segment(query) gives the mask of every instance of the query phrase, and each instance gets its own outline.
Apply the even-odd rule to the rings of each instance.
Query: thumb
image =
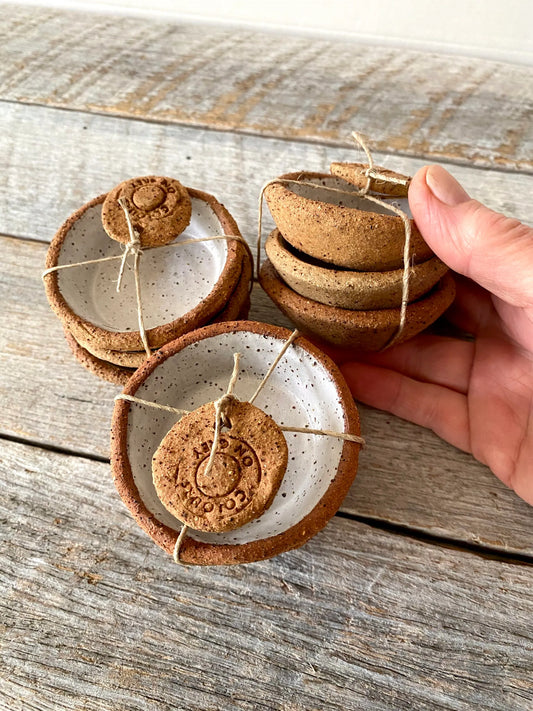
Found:
[[[457,181],[442,167],[434,165],[419,170],[411,181],[409,192],[409,202],[413,217],[423,237],[435,253],[453,270],[475,281],[495,295],[515,306],[529,307],[533,305],[533,229],[519,222],[491,210],[469,196]]]

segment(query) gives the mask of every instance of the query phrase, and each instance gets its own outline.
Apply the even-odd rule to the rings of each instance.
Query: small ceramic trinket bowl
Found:
[[[302,545],[323,527],[338,509],[356,474],[360,444],[325,435],[284,431],[288,451],[286,469],[272,502],[261,514],[239,527],[223,531],[188,530],[180,549],[180,561],[199,565],[244,563],[264,559]],[[240,354],[239,370],[233,393],[239,401],[249,401],[291,334],[285,329],[255,322],[242,321],[210,325],[187,334],[163,347],[137,370],[128,382],[123,394],[150,402],[194,412],[225,394],[232,372],[235,352]],[[359,418],[353,399],[340,372],[331,360],[302,337],[298,337],[287,349],[253,404],[280,426],[302,427],[359,435]],[[173,552],[183,524],[163,504],[157,494],[153,479],[152,458],[171,429],[179,419],[179,415],[142,404],[118,399],[115,406],[112,425],[111,459],[114,480],[121,497],[140,526],[168,553]],[[214,504],[217,495],[228,495],[228,491],[212,493]],[[200,450],[208,453],[211,445],[208,441]]]
[[[370,154],[359,136],[354,135],[369,157],[369,164],[351,163],[331,163],[332,175],[309,172],[289,173],[265,184],[264,195],[277,227],[266,241],[265,249],[268,259],[259,269],[259,280],[263,288],[280,310],[304,332],[315,335],[329,343],[362,351],[378,351],[411,338],[434,322],[450,305],[455,295],[455,286],[448,269],[433,253],[422,237],[412,219],[407,199],[410,178],[386,169],[374,167]]]
[[[94,199],[75,212],[61,227],[50,245],[46,265],[48,269],[66,265],[76,265],[47,273],[44,278],[47,296],[51,306],[71,335],[70,344],[79,360],[103,377],[115,378],[115,369],[103,368],[100,360],[129,369],[137,367],[146,357],[139,326],[138,302],[131,254],[127,259],[119,291],[117,285],[123,247],[116,241],[124,238],[125,213],[120,205],[113,205],[108,220],[117,232],[112,240],[106,232],[102,220],[103,205],[109,206],[111,194],[121,197],[119,187],[133,187],[129,196],[133,219],[138,219],[141,238],[149,241],[142,243],[142,256],[138,259],[142,315],[148,343],[152,350],[189,331],[218,319],[232,320],[246,315],[253,267],[249,248],[242,240],[237,226],[227,209],[211,195],[191,188],[186,188],[173,179],[148,177],[126,181],[108,194]],[[161,232],[140,219],[148,211],[162,218],[155,221]],[[237,239],[216,239],[194,243],[186,242],[222,235],[235,236]]]
[[[288,286],[300,295],[327,305],[346,309],[361,310],[396,308],[402,303],[403,269],[373,272],[367,272],[336,268],[329,264],[321,262],[292,248],[283,238],[280,232],[276,228],[268,237],[265,244],[265,251],[270,261],[279,275]],[[409,301],[414,301],[429,291],[448,270],[445,264],[435,256],[410,268],[409,283]]]
[[[357,195],[357,187],[339,177],[327,174],[301,171],[280,176],[278,181],[291,180],[297,183],[274,182],[265,188],[264,196],[275,223],[286,241],[296,249],[323,262],[360,271],[385,271],[403,268],[404,254],[405,230],[403,220],[386,209]],[[410,261],[415,264],[435,256],[411,219],[411,238]],[[407,198],[382,198],[396,204],[411,218]],[[343,192],[339,193],[323,188],[334,188]]]
[[[313,334],[331,344],[349,347],[363,351],[376,351],[386,348],[394,338],[395,345],[416,335],[433,323],[451,304],[455,296],[455,283],[448,271],[430,292],[407,306],[405,326],[398,332],[400,320],[400,308],[364,310],[349,310],[326,305],[301,296],[290,288],[282,281],[270,262],[266,260],[262,265],[260,271],[260,282],[262,287],[279,309],[303,332]]]

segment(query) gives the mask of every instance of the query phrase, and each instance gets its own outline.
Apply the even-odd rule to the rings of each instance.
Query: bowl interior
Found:
[[[220,397],[226,390],[233,366],[233,353],[241,352],[240,371],[234,394],[243,401],[250,398],[283,345],[282,340],[247,331],[216,335],[194,343],[168,358],[154,370],[136,392],[136,397],[189,410]],[[336,438],[298,433],[285,433],[289,451],[288,467],[280,488],[270,508],[260,517],[236,530],[222,533],[206,533],[191,530],[188,535],[200,541],[217,544],[241,544],[270,537],[286,531],[310,512],[326,492],[337,471],[344,442]],[[344,410],[335,384],[327,369],[302,347],[293,345],[288,349],[254,403],[282,425],[344,431]],[[133,403],[129,412],[127,426],[127,450],[134,480],[144,504],[159,521],[178,532],[182,524],[164,508],[157,496],[152,480],[152,457],[163,438],[176,421],[176,415]]]
[[[310,200],[314,200],[335,205],[340,205],[364,211],[387,215],[393,215],[393,213],[377,203],[365,199],[355,194],[358,190],[356,186],[338,177],[308,177],[303,173],[302,182],[317,184],[317,188],[306,185],[300,185],[293,183],[284,186],[293,193]],[[407,198],[389,197],[380,195],[379,199],[403,210],[410,219],[412,217]],[[341,194],[325,189],[321,189],[322,187],[339,189],[354,194],[350,195]]]
[[[142,303],[145,328],[151,328],[173,321],[190,311],[212,291],[221,275],[228,253],[227,243],[224,239],[176,247],[168,246],[144,251],[139,264]],[[120,260],[80,266],[58,272],[59,289],[72,310],[86,320],[110,331],[136,331],[138,327],[137,304],[131,254],[125,268],[120,293],[116,291]],[[87,209],[70,229],[63,243],[57,264],[66,264],[122,254],[121,245],[110,238],[103,229],[101,218],[102,205],[98,204]],[[209,204],[200,199],[192,198],[192,218],[187,228],[175,241],[221,234],[225,231]]]

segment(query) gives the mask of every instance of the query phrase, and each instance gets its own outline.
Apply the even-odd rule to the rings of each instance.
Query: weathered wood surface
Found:
[[[363,432],[369,444],[362,454],[357,479],[342,507],[344,512],[393,523],[451,539],[473,543],[493,549],[533,556],[533,517],[531,508],[505,487],[483,466],[467,455],[446,444],[430,432],[394,417],[368,408],[362,408]],[[10,238],[0,238],[3,259],[0,263],[0,299],[3,306],[3,318],[0,322],[0,399],[3,404],[0,433],[96,457],[108,457],[109,425],[114,396],[119,389],[96,378],[74,360],[64,340],[60,323],[52,313],[45,298],[40,276],[46,250],[46,244]],[[256,285],[251,315],[252,319],[291,326]]]
[[[139,19],[5,5],[0,10],[3,41],[0,46],[0,96],[5,100],[214,128],[278,137],[348,145],[350,131],[357,129],[370,135],[377,150],[491,166],[531,172],[533,165],[533,83],[529,67],[463,57],[436,55],[399,49],[361,45],[349,41],[327,40]]]
[[[74,361],[46,301],[40,278],[47,243],[64,218],[85,201],[133,174],[168,173],[225,201],[251,243],[255,240],[258,192],[265,180],[297,168],[327,171],[330,161],[356,158],[347,136],[354,127],[370,135],[377,162],[410,173],[429,160],[446,160],[471,194],[497,209],[529,222],[532,185],[532,89],[529,69],[493,63],[353,45],[250,32],[2,5],[0,9],[0,146],[2,205],[0,220],[0,236],[0,374],[0,522],[0,711],[226,709],[391,709],[529,709],[533,707],[533,568],[522,563],[533,556],[532,511],[483,467],[423,429],[365,407],[361,412],[367,444],[354,485],[339,515],[305,547],[270,561],[236,568],[202,570],[176,567],[135,525],[113,489],[107,462],[109,423],[116,388],[95,378]],[[287,324],[256,286],[251,317]],[[499,550],[508,553],[508,561],[486,556]]]
[[[3,208],[0,214],[0,233],[49,241],[64,219],[87,200],[108,190],[122,180],[137,175],[168,174],[181,180],[184,184],[213,193],[226,205],[237,221],[244,236],[254,245],[257,232],[257,205],[261,187],[267,180],[287,172],[302,169],[328,171],[331,160],[349,160],[360,156],[359,151],[301,142],[293,142],[168,125],[163,125],[40,107],[0,103],[0,122],[3,128],[0,134],[0,188],[2,192]],[[453,165],[453,172],[471,194],[493,208],[526,221],[531,220],[530,198],[533,191],[533,176]],[[425,162],[421,160],[377,153],[375,159],[394,170],[413,173]],[[264,235],[272,223],[265,207]]]
[[[2,692],[0,708],[12,711],[79,711],[196,709],[371,710],[493,709],[502,711],[531,708],[533,649],[533,567],[486,559],[477,555],[419,542],[336,517],[306,547],[264,562],[233,568],[190,569],[178,567],[140,531],[116,496],[107,465],[15,443],[4,443],[0,457],[0,480],[3,494],[0,503],[0,581]]]

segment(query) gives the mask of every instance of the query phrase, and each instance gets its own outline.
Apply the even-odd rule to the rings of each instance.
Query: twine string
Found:
[[[148,358],[151,354],[144,325],[143,311],[141,297],[140,272],[140,256],[146,252],[151,250],[217,240],[229,241],[233,240],[241,242],[247,250],[248,254],[252,257],[250,246],[241,235],[214,235],[198,238],[192,238],[162,245],[155,245],[146,249],[142,249],[139,234],[132,224],[127,205],[121,197],[118,201],[125,214],[130,238],[121,255],[116,255],[55,266],[48,268],[42,272],[42,279],[53,273],[65,269],[116,260],[121,260],[117,281],[116,290],[120,291],[127,258],[130,253],[134,258],[133,266],[139,330],[142,343]],[[251,293],[253,283],[251,279],[249,291]]]
[[[132,396],[124,393],[121,393],[114,398],[115,401],[119,400],[123,400],[153,408],[173,413],[182,416],[190,413],[190,411],[156,403]]]
[[[133,265],[139,332],[147,357],[151,357],[151,350],[149,346],[144,321],[141,294],[139,267],[139,262],[142,251],[139,232],[133,226],[128,208],[125,199],[121,197],[117,201],[124,212],[128,228],[130,240],[126,245],[123,254],[118,276],[116,290],[120,291],[126,261],[129,254],[132,254],[134,258]]]
[[[234,366],[230,380],[225,394],[220,398],[216,400],[214,404],[215,410],[215,423],[214,436],[210,454],[204,474],[207,478],[211,473],[214,464],[214,460],[219,441],[221,428],[224,426],[228,427],[230,424],[227,415],[228,408],[232,401],[236,399],[232,393],[238,374],[240,355],[239,353],[234,353]]]
[[[190,565],[182,560],[181,561],[180,553],[183,541],[189,529],[188,524],[183,524],[174,546],[173,553],[173,559],[175,563],[181,565],[185,566]]]
[[[375,167],[373,157],[367,145],[365,137],[360,132],[353,131],[351,134],[353,138],[365,152],[369,166],[365,169],[364,174],[368,179],[366,185],[362,190],[366,194],[371,184],[371,178],[377,179],[382,181],[401,185],[405,187],[409,184],[410,180],[409,178],[404,178],[396,177],[392,175],[379,172]]]
[[[268,380],[279,362],[295,339],[300,335],[299,331],[296,328],[285,342],[282,348],[273,362],[252,396],[249,400],[249,403],[252,404],[265,386]]]
[[[233,240],[241,242],[247,247],[250,253],[250,247],[244,238],[240,235],[225,235],[215,235],[198,238],[194,237],[189,239],[176,241],[175,242],[147,247],[142,249],[142,253],[147,253],[157,249],[170,248],[191,244],[216,240],[224,240],[229,241]],[[43,270],[41,275],[43,279],[50,274],[65,269],[110,261],[121,260],[125,257],[122,252],[121,254],[78,262],[58,265]]]
[[[204,473],[208,476],[211,472],[222,426],[230,426],[231,424],[227,419],[227,409],[232,400],[236,400],[233,390],[237,380],[239,371],[240,353],[234,353],[234,367],[225,394],[214,402],[215,412],[214,436],[209,459]],[[326,430],[278,425],[281,431],[332,437],[359,444],[364,447],[366,441],[360,436],[349,433]],[[254,393],[248,401],[251,405],[262,390],[278,364],[296,338],[300,335],[298,330],[294,330],[287,339]],[[180,418],[191,411],[160,404],[123,393],[114,397],[115,401],[122,400],[177,414]],[[183,523],[173,549],[173,559],[176,564],[189,565],[181,560],[180,554],[189,526]]]
[[[356,143],[362,148],[366,155],[368,162],[368,166],[364,172],[366,183],[363,188],[348,191],[330,186],[319,185],[310,181],[280,178],[272,179],[263,185],[260,192],[258,207],[258,218],[256,252],[257,256],[257,275],[259,279],[262,239],[263,203],[265,190],[271,185],[275,184],[304,186],[339,194],[359,197],[379,205],[397,215],[402,219],[404,227],[403,271],[402,278],[402,292],[398,327],[382,350],[391,346],[400,336],[405,326],[409,299],[409,284],[411,271],[410,256],[411,237],[412,235],[411,222],[407,214],[398,207],[374,195],[368,194],[371,184],[371,179],[376,178],[385,182],[407,186],[410,180],[381,173],[375,169],[372,155],[363,136],[355,131],[351,134]]]
[[[118,199],[118,203],[124,212],[129,234],[129,241],[125,246],[122,256],[116,288],[117,293],[120,292],[124,269],[128,255],[131,254],[135,256],[142,254],[140,235],[138,231],[134,227],[131,221],[131,217],[125,199],[122,197]]]

